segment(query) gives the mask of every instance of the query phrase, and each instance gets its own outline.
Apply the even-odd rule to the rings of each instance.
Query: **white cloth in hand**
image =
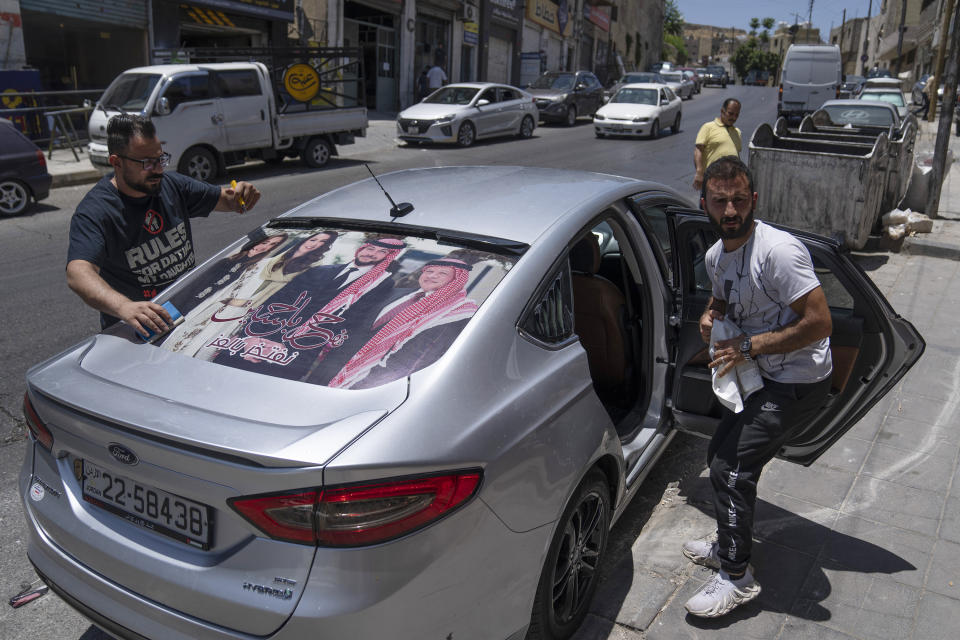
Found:
[[[745,400],[753,393],[764,387],[757,363],[753,359],[736,365],[732,370],[722,376],[718,374],[724,365],[712,369],[712,385],[714,393],[723,405],[736,413],[740,413],[743,409]],[[740,336],[744,333],[732,322],[724,318],[714,320],[711,333],[711,343],[709,351],[713,360],[715,342]]]

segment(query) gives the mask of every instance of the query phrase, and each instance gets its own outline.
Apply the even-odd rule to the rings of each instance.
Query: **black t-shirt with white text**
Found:
[[[151,299],[194,265],[196,261],[189,218],[208,215],[218,203],[221,188],[172,172],[164,172],[158,194],[135,198],[122,194],[111,182],[112,176],[105,176],[91,189],[79,204],[71,220],[68,260],[85,260],[99,267],[101,277],[115,290],[135,301]],[[101,323],[104,327],[116,321],[112,316],[101,314]]]

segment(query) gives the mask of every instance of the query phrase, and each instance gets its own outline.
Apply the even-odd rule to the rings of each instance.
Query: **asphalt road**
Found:
[[[57,189],[28,215],[0,219],[0,298],[3,310],[0,334],[0,486],[0,622],[0,640],[30,638],[34,640],[100,640],[108,637],[52,594],[16,610],[4,602],[37,578],[26,559],[26,529],[15,484],[26,446],[21,407],[25,373],[30,366],[62,351],[99,329],[98,316],[68,290],[63,275],[70,215],[90,185]],[[572,128],[550,125],[540,126],[530,140],[506,138],[482,141],[467,149],[442,146],[396,146],[387,141],[347,147],[324,169],[310,171],[292,159],[279,166],[254,163],[229,170],[229,178],[252,182],[264,193],[258,206],[243,217],[218,212],[192,223],[195,243],[200,261],[258,225],[321,193],[369,177],[364,162],[377,174],[408,168],[459,165],[517,165],[589,170],[659,181],[693,197],[693,144],[700,125],[718,116],[722,100],[736,96],[743,104],[739,123],[746,144],[757,125],[776,119],[776,89],[731,86],[726,89],[708,88],[684,105],[680,134],[664,134],[658,140],[596,139],[587,118]],[[669,484],[675,483],[682,474],[699,472],[699,441],[677,438],[658,466],[614,530],[610,545],[629,548]]]

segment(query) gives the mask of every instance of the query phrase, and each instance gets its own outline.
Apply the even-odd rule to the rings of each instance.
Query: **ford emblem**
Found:
[[[138,464],[139,460],[136,454],[121,444],[115,443],[110,443],[108,446],[109,453],[117,460],[124,464],[132,466]]]

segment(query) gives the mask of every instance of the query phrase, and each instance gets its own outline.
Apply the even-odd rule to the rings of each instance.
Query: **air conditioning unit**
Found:
[[[477,6],[470,4],[464,3],[461,7],[458,17],[459,20],[466,22],[479,22],[479,11]]]

